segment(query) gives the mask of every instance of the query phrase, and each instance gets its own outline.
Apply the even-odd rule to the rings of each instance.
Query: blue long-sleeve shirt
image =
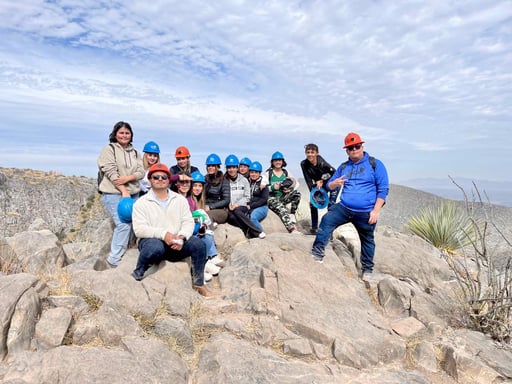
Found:
[[[379,160],[375,158],[375,171],[370,162],[368,153],[365,152],[363,158],[356,164],[350,158],[344,168],[343,163],[339,166],[334,174],[327,183],[327,189],[332,181],[344,175],[346,180],[341,193],[340,203],[344,206],[356,212],[371,212],[375,205],[377,198],[385,200],[389,192],[389,183],[387,171],[383,163]]]

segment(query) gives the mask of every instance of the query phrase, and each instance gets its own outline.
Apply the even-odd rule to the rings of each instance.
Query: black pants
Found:
[[[251,220],[248,212],[249,212],[248,208],[244,206],[241,206],[234,209],[228,211],[228,217],[227,222],[232,225],[241,228],[244,233],[245,237],[251,238],[258,237],[261,232],[259,228],[254,225]]]

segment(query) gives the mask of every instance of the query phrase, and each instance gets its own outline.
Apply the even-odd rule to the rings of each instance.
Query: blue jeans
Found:
[[[114,221],[115,227],[113,233],[111,245],[111,250],[107,260],[112,265],[117,266],[125,253],[130,239],[133,233],[131,223],[122,223],[119,218],[117,211],[117,207],[122,197],[121,194],[108,194],[104,193],[102,196],[102,201],[105,207]],[[136,194],[131,197],[137,200],[138,194]]]
[[[192,265],[192,278],[194,286],[200,286],[204,285],[204,268],[206,261],[206,248],[205,243],[196,237],[193,236],[186,241],[180,251],[174,250],[161,239],[153,238],[144,238],[140,239],[138,245],[139,251],[139,255],[136,267],[133,274],[138,278],[142,278],[145,272],[149,269],[151,265],[158,264],[164,260],[172,262],[179,261],[191,255]]]
[[[205,244],[206,248],[206,255],[207,259],[209,259],[215,257],[218,253],[214,240],[214,236],[208,233],[201,237],[196,234],[196,235],[193,236],[196,237],[200,239]]]
[[[264,230],[260,222],[266,218],[269,209],[267,205],[255,208],[250,211],[250,218],[253,224],[262,232],[264,231]]]
[[[325,248],[329,241],[333,232],[338,226],[351,222],[357,230],[361,244],[361,264],[362,272],[372,272],[374,265],[373,259],[375,251],[374,232],[376,224],[368,224],[369,212],[354,212],[339,203],[331,206],[326,214],[322,218],[312,249],[312,254],[317,257],[323,258],[325,254]]]

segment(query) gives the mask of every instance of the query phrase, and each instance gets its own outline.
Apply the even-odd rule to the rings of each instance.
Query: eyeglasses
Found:
[[[168,175],[164,175],[166,174],[162,175],[153,175],[151,176],[152,180],[168,180]]]
[[[351,151],[355,150],[359,150],[361,148],[362,144],[355,144],[357,145],[348,146],[347,145],[346,150]]]

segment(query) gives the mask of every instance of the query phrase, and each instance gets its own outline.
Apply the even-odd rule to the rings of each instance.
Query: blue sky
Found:
[[[133,1],[19,0],[0,3],[0,166],[60,171],[68,175],[96,175],[96,159],[114,124],[120,120],[129,121],[134,130],[134,144],[140,150],[149,139],[160,143],[163,162],[174,164],[174,148],[185,144],[192,152],[192,164],[204,169],[205,156],[214,151],[223,158],[231,153],[260,161],[266,166],[273,151],[283,152],[293,173],[299,174],[305,143],[318,143],[322,155],[335,167],[346,159],[342,138],[350,131],[358,132],[366,142],[366,151],[385,162],[393,184],[420,177],[460,177],[500,181],[509,179],[512,165],[512,3],[508,1],[299,1]]]

